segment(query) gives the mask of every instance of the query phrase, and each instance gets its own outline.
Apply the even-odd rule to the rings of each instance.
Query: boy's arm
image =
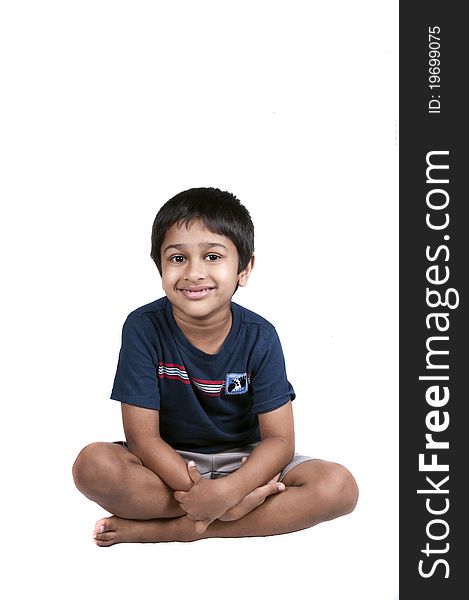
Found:
[[[258,487],[262,486],[276,476],[293,459],[295,446],[294,441],[294,425],[291,401],[289,401],[278,409],[258,415],[261,441],[251,454],[245,464],[236,471],[224,478],[230,489],[230,493],[236,498],[236,504],[240,502],[244,497]]]
[[[173,490],[182,490],[187,491],[192,487],[193,483],[188,474],[186,462],[171,446],[161,439],[159,432],[159,411],[122,403],[122,416],[125,435],[129,450],[139,458],[145,466],[156,474]]]

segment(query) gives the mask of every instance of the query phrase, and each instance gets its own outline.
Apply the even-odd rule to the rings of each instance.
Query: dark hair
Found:
[[[174,224],[183,224],[188,225],[195,219],[200,219],[211,232],[228,237],[237,248],[239,260],[238,267],[238,273],[246,268],[254,252],[254,227],[249,212],[233,194],[216,188],[191,188],[178,194],[166,202],[158,212],[153,223],[151,239],[151,256],[161,275],[161,248],[165,234]]]

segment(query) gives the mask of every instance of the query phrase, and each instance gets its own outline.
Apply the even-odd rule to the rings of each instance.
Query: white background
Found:
[[[33,597],[57,599],[144,598],[209,599],[258,597],[333,600],[393,600],[398,592],[398,422],[397,141],[397,1],[184,1],[82,1],[2,2],[0,10],[1,97],[1,207],[2,529],[2,582],[9,599]],[[282,340],[289,377],[298,395],[294,403],[298,451],[345,464],[355,475],[362,493],[355,513],[302,532],[271,538],[203,541],[194,544],[122,545],[101,549],[90,541],[94,522],[106,513],[75,490],[70,469],[77,452],[90,441],[122,439],[119,404],[109,400],[119,348],[122,323],[129,311],[162,295],[158,273],[149,256],[151,223],[159,207],[175,193],[194,186],[214,186],[234,192],[249,209],[256,227],[256,266],[247,288],[239,290],[234,299],[275,323]]]

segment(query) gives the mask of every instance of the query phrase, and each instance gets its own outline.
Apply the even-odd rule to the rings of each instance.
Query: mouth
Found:
[[[192,300],[196,300],[204,298],[214,289],[213,287],[201,286],[196,287],[182,288],[178,288],[178,291],[182,293],[185,297]]]

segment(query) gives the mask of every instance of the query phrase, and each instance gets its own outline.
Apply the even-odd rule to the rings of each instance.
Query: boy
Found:
[[[96,545],[105,546],[126,542],[192,541],[209,537],[267,536],[300,530],[351,512],[357,503],[358,490],[353,476],[342,465],[295,454],[291,402],[296,396],[287,378],[281,346],[274,327],[261,317],[231,301],[236,288],[247,284],[254,262],[254,228],[249,213],[234,195],[214,188],[193,188],[176,195],[160,209],[153,223],[151,255],[161,275],[165,297],[131,312],[124,325],[118,365],[111,397],[121,403],[126,443],[92,443],[81,451],[72,468],[77,489],[114,515],[97,521],[93,535]]]

